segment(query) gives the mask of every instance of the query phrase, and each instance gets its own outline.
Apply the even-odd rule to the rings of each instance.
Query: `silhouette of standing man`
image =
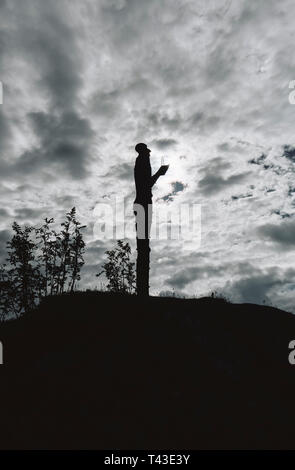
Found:
[[[165,175],[168,169],[168,165],[162,165],[158,171],[152,176],[151,172],[150,157],[151,150],[143,142],[136,145],[135,149],[138,154],[135,165],[134,172],[136,191],[136,198],[134,202],[134,214],[136,218],[137,260],[137,294],[143,296],[149,296],[149,271],[150,251],[149,242],[152,219],[152,187],[160,176]]]

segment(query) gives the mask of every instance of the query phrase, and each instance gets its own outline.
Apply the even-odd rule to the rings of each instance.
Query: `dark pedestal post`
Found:
[[[149,280],[150,258],[150,252],[149,239],[137,239],[137,263],[136,267],[137,275],[137,295],[144,296],[149,296]]]
[[[138,205],[137,203],[134,213],[136,217],[136,230],[137,252],[137,262],[136,266],[137,278],[136,283],[137,291],[137,295],[142,296],[149,296],[149,280],[150,258],[150,232],[152,220],[152,205],[150,204]]]

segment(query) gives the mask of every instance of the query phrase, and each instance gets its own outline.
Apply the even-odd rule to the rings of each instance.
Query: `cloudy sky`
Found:
[[[75,205],[82,222],[87,224],[85,235],[87,250],[82,287],[95,287],[98,282],[95,276],[106,249],[114,246],[114,241],[96,239],[93,232],[96,204],[112,200],[117,195],[125,197],[126,215],[131,221],[134,196],[133,168],[135,157],[134,144],[145,141],[152,150],[151,161],[154,170],[158,170],[163,154],[170,164],[169,172],[154,187],[154,205],[174,211],[183,203],[202,204],[202,240],[200,246],[178,240],[152,241],[151,290],[153,294],[169,290],[199,296],[218,290],[237,302],[265,302],[294,312],[295,270],[295,141],[294,132],[295,106],[289,103],[289,82],[295,79],[294,19],[295,7],[293,0],[115,0],[0,0],[0,76],[4,89],[4,102],[0,107],[0,247],[2,260],[12,221],[36,225],[46,216],[58,219]]]

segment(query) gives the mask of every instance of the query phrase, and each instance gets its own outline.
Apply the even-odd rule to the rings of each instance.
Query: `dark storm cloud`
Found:
[[[96,274],[100,274],[98,273],[102,271],[101,270],[98,264],[93,264],[87,263],[83,268],[83,279],[85,280],[89,279],[90,283],[91,281],[92,286],[91,290],[93,290],[93,283],[95,280],[97,281],[101,279],[103,279],[99,277],[97,280]]]
[[[222,176],[222,172],[231,168],[231,164],[227,162],[220,157],[216,157],[209,161],[207,165],[200,170],[200,173],[205,175],[199,180],[198,186],[203,195],[209,196],[222,191],[236,184],[243,182],[249,174],[249,172],[240,173],[226,177]]]
[[[175,193],[180,192],[184,190],[185,186],[184,184],[178,181],[171,183],[173,188],[173,194],[177,194]]]
[[[40,137],[43,162],[46,165],[50,165],[50,163],[59,163],[65,167],[72,177],[79,179],[87,176],[87,166],[91,144],[91,139],[94,134],[91,128],[90,120],[80,117],[75,111],[63,113],[60,117],[54,117],[50,115],[42,113],[31,113],[30,115],[36,135]]]
[[[6,64],[12,56],[21,63],[25,61],[26,65],[31,68],[34,85],[45,95],[52,110],[57,111],[71,110],[77,104],[79,91],[83,84],[81,76],[82,62],[82,56],[78,40],[79,36],[67,21],[63,7],[62,2],[42,2],[35,5],[30,1],[24,0],[20,2],[11,2],[10,8],[3,9],[3,13],[6,17],[7,23],[11,22],[13,28],[6,28],[3,33],[4,51],[4,60]],[[7,99],[12,98],[9,93],[13,84],[9,85],[7,92]]]
[[[5,209],[4,208],[0,208],[0,218],[5,218],[9,216],[9,212]]]
[[[227,141],[217,144],[217,149],[219,152],[239,154],[243,153],[243,154],[247,151],[249,146],[251,146],[250,142],[243,141],[239,139],[232,139],[231,141]]]
[[[199,111],[195,113],[191,116],[191,120],[192,124],[196,124],[200,123],[203,120],[204,116],[203,112],[199,112]]]
[[[80,45],[80,31],[73,28],[67,17],[64,2],[42,2],[35,6],[31,1],[25,0],[4,10],[7,21],[11,21],[14,27],[6,29],[4,35],[5,52],[3,61],[7,64],[12,56],[21,63],[25,63],[32,73],[31,78],[37,96],[46,100],[46,109],[26,113],[26,125],[31,127],[39,144],[26,149],[11,163],[2,159],[1,166],[2,173],[7,176],[20,175],[53,173],[59,178],[63,176],[78,179],[86,178],[90,153],[91,141],[94,134],[89,120],[84,118],[78,108],[80,102],[79,93],[83,86],[82,72],[83,68],[83,55]],[[0,140],[3,141],[1,133],[9,134],[8,120],[0,126]],[[13,101],[13,82],[7,90],[7,101]],[[18,15],[10,16],[17,11]]]
[[[44,213],[43,209],[29,208],[23,208],[21,209],[16,209],[14,216],[14,219],[15,217],[17,221],[24,221],[36,219],[40,219],[40,216],[42,219],[43,211]]]
[[[3,153],[5,152],[6,148],[7,145],[11,136],[11,128],[8,117],[5,114],[4,110],[3,105],[0,105],[0,152]]]
[[[228,295],[237,299],[241,302],[260,303],[264,301],[268,301],[268,297],[271,293],[272,290],[278,291],[286,282],[290,282],[290,270],[288,271],[288,275],[286,278],[275,266],[264,271],[254,270],[250,276],[243,277],[239,280],[227,283],[225,290]],[[293,278],[295,275],[295,271],[293,271]]]
[[[231,263],[225,263],[221,265],[206,265],[191,267],[181,270],[166,280],[166,284],[176,289],[181,290],[196,281],[209,280],[208,289],[214,290],[220,278],[225,275],[229,275],[232,280],[228,280],[222,288],[222,292],[231,300],[240,302],[261,303],[269,300],[274,292],[276,293],[287,284],[292,282],[295,277],[295,270],[288,268],[285,272],[280,270],[276,267],[261,269],[248,262],[239,262],[235,264]]]
[[[120,97],[120,89],[116,89],[118,90],[113,90],[109,92],[103,90],[96,93],[92,100],[91,107],[96,114],[101,116],[104,121],[109,118],[113,118],[119,112],[121,108]]]
[[[81,70],[82,60],[81,53],[78,42],[79,35],[75,34],[75,30],[67,23],[67,19],[62,8],[62,4],[58,2],[46,2],[38,3],[38,6],[30,16],[30,8],[32,5],[29,1],[28,10],[26,10],[26,0],[17,6],[22,10],[23,18],[22,22],[18,16],[20,27],[17,32],[14,32],[11,41],[11,46],[17,47],[23,59],[25,58],[38,73],[36,76],[41,75],[36,83],[44,92],[49,94],[52,109],[72,109],[77,102],[77,94],[82,85]]]
[[[90,123],[87,119],[82,118],[74,111],[65,113],[60,116],[41,112],[29,113],[28,118],[31,123],[35,133],[39,140],[39,145],[24,152],[15,162],[11,163],[2,161],[0,165],[3,174],[9,175],[14,174],[24,175],[37,173],[41,170],[57,170],[57,177],[61,176],[60,171],[63,176],[70,176],[75,179],[84,179],[88,174],[87,167],[90,158],[91,140],[93,133]]]
[[[286,221],[279,225],[273,224],[267,224],[258,228],[258,233],[264,238],[274,242],[278,244],[282,247],[288,249],[292,249],[295,245],[295,221]]]
[[[160,149],[164,149],[169,148],[176,145],[177,143],[178,142],[174,139],[168,138],[166,139],[158,139],[153,141],[152,143],[156,145],[156,147]]]
[[[116,84],[112,84],[112,90],[107,90],[103,88],[99,89],[94,95],[91,100],[90,106],[94,113],[102,118],[105,123],[105,119],[115,118],[123,110],[124,112],[124,107],[122,103],[126,100],[131,101],[137,99],[138,95],[143,94],[153,93],[156,87],[152,81],[140,77],[132,78],[125,84],[120,83]]]
[[[57,204],[62,207],[74,207],[74,196],[69,195],[66,195],[62,196],[56,196],[54,199]]]
[[[281,219],[289,218],[292,217],[292,214],[287,213],[282,211],[278,209],[271,212],[279,216],[280,216]]]
[[[197,111],[190,116],[186,123],[186,130],[194,130],[200,132],[198,133],[206,134],[210,133],[213,129],[215,131],[219,126],[222,120],[222,118],[214,113],[211,113],[207,111]],[[215,104],[212,104],[213,109]]]
[[[172,189],[172,190],[169,194],[165,195],[162,199],[165,201],[172,201],[175,195],[179,192],[180,192],[184,191],[185,187],[186,186],[182,183],[178,181],[171,183]]]
[[[220,175],[216,175],[215,173],[211,173],[209,169],[206,176],[199,181],[199,187],[203,195],[209,196],[222,191],[229,187],[239,183],[243,182],[249,174],[248,172],[241,173],[234,175],[225,178]]]
[[[127,181],[133,181],[134,176],[133,175],[134,164],[125,163],[121,163],[121,164],[112,165],[109,170],[104,176],[104,178],[111,177],[115,178],[118,181],[124,180]],[[114,160],[116,160],[115,157]]]
[[[4,263],[7,257],[7,243],[11,238],[11,232],[8,231],[10,230],[0,230],[0,263]]]
[[[148,126],[151,127],[151,126],[156,129],[161,128],[172,130],[176,130],[181,128],[183,121],[182,117],[177,113],[174,113],[176,114],[170,116],[162,112],[157,111],[153,111],[153,112],[147,114],[146,121]]]
[[[126,0],[123,2],[116,0],[102,0],[101,9],[101,14],[103,15],[104,23],[107,25],[108,41],[117,51],[126,53],[126,50],[137,45],[137,41],[141,42],[143,37],[151,34],[151,23],[156,25],[161,26],[161,9],[162,3],[157,0],[142,1],[134,0]]]
[[[101,256],[105,254],[105,250],[106,252],[109,243],[101,240],[97,240],[99,241],[89,242],[87,245],[87,255],[93,262],[94,257],[98,258],[97,259],[97,263],[101,258]]]
[[[293,147],[289,145],[285,145],[284,148],[283,157],[285,157],[294,163],[295,163],[295,147]]]
[[[247,193],[249,194],[244,194],[231,196],[231,199],[234,201],[247,198],[253,197],[253,194],[251,193]]]
[[[230,152],[231,151],[231,147],[230,146],[227,142],[223,142],[223,143],[217,145],[217,149],[220,151],[226,152]]]
[[[208,82],[208,86],[212,85],[216,85],[216,82],[230,81],[235,72],[235,67],[237,63],[237,57],[235,53],[235,45],[228,41],[220,41],[215,47],[212,52],[205,71],[206,75],[206,79]]]
[[[223,266],[204,265],[202,266],[195,266],[186,268],[179,271],[165,281],[167,284],[178,289],[183,289],[189,284],[199,279],[211,278],[215,277],[219,277],[224,270]]]
[[[2,246],[10,239],[11,233],[7,230],[0,230],[0,245]]]
[[[275,173],[280,174],[282,170],[281,167],[273,165],[272,163],[266,164],[265,161],[267,157],[265,154],[261,154],[257,159],[253,158],[247,162],[249,163],[249,164],[261,166],[264,170],[272,169]]]
[[[206,173],[208,171],[213,172],[217,172],[219,173],[224,170],[230,169],[232,165],[227,161],[220,157],[216,157],[211,159],[210,160],[205,167],[202,168],[201,171],[202,172]]]
[[[114,241],[106,240],[96,240],[88,242],[84,258],[85,260],[85,264],[83,268],[83,279],[91,285],[95,282],[99,284],[104,281],[104,276],[97,278],[95,275],[102,271],[102,264],[106,259],[106,251],[114,248]]]
[[[253,158],[247,162],[250,164],[259,166],[265,170],[272,170],[275,174],[280,175],[284,175],[288,173],[288,170],[277,164],[270,163],[272,162],[266,163],[267,159],[267,155],[263,153],[257,158]],[[283,148],[283,152],[281,156],[285,158],[293,163],[295,163],[295,147],[293,147],[289,145],[284,145]]]
[[[266,158],[266,155],[265,154],[261,154],[263,155],[259,155],[261,156],[255,159],[254,158],[248,161],[250,162],[247,163],[258,165],[263,165]]]

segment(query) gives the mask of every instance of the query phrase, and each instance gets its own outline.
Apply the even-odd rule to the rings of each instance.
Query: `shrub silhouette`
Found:
[[[118,240],[117,245],[115,249],[106,251],[108,261],[102,265],[103,270],[96,275],[98,277],[104,273],[108,281],[107,289],[111,292],[132,294],[135,290],[135,282],[136,278],[134,268],[135,263],[131,262],[131,248],[128,242],[124,243],[122,240]]]
[[[85,243],[81,231],[86,226],[82,226],[76,218],[76,210],[74,207],[70,212],[66,214],[66,221],[61,224],[63,230],[59,233],[49,227],[55,219],[45,219],[45,223],[41,227],[37,229],[37,235],[41,252],[39,259],[43,266],[44,290],[46,296],[49,292],[52,295],[74,290],[77,282],[80,278],[80,271],[84,263],[83,255],[85,251]]]
[[[6,265],[2,267],[7,277],[7,284],[9,287],[9,291],[12,296],[10,300],[13,311],[16,315],[20,315],[22,311],[25,313],[34,307],[38,289],[39,277],[39,266],[34,265],[36,246],[30,237],[33,227],[25,227],[23,230],[15,221],[12,226],[14,234],[11,240],[7,243],[8,251],[8,256],[7,260],[10,266],[5,271]],[[6,294],[8,293],[7,289]]]
[[[81,230],[84,228],[76,218],[76,208],[66,214],[66,220],[61,224],[62,229],[59,233],[51,227],[55,220],[46,218],[42,226],[37,228],[26,226],[22,229],[17,222],[13,223],[12,228],[14,233],[12,239],[7,243],[8,253],[7,262],[0,267],[0,320],[4,320],[8,315],[19,316],[34,308],[40,302],[41,298],[50,295],[60,294],[66,291],[71,292],[75,290],[76,284],[80,279],[80,271],[84,264],[85,244]]]

